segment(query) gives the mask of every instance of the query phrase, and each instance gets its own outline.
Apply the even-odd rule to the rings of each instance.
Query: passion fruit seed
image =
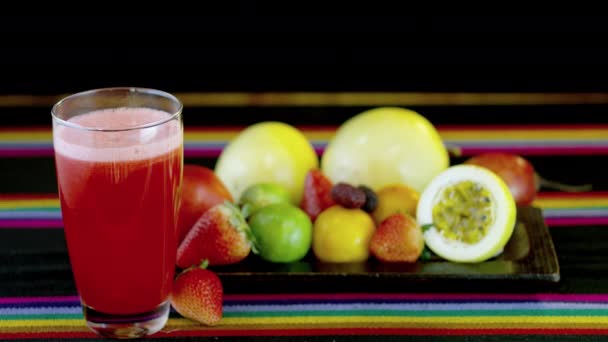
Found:
[[[432,212],[434,225],[446,238],[472,244],[479,242],[487,233],[494,219],[493,207],[490,192],[486,188],[475,182],[467,180],[445,187],[438,201],[433,208]]]

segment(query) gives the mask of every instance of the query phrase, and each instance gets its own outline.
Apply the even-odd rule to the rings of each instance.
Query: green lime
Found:
[[[282,203],[290,204],[290,192],[283,186],[276,183],[259,183],[250,186],[244,191],[240,199],[239,203],[246,212],[246,217],[256,212],[260,209],[268,205]]]
[[[297,261],[303,258],[310,249],[312,241],[312,222],[306,213],[299,208],[289,204],[281,203],[266,206],[255,212],[249,221],[250,227],[258,243],[259,250],[259,254],[263,259],[271,262],[284,263]]]

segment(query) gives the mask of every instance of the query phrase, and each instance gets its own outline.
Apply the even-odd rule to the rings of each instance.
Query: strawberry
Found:
[[[247,223],[243,217],[238,207],[229,201],[225,201],[212,207],[200,217],[178,247],[177,256],[177,265],[183,269],[198,264],[204,259],[208,260],[209,265],[224,265],[237,263],[246,258],[251,251],[257,253],[254,237]]]
[[[303,196],[299,207],[306,212],[313,222],[321,212],[335,204],[331,193],[333,184],[320,170],[314,169],[308,172],[305,179]]]
[[[206,259],[200,266],[193,266],[181,272],[174,281],[171,298],[171,304],[176,311],[184,317],[210,326],[218,324],[223,316],[223,289],[222,284],[218,276],[213,272],[207,269]]]
[[[415,262],[420,256],[424,247],[424,242],[422,229],[412,217],[408,214],[398,213],[390,216],[383,221],[377,228],[370,242],[370,252],[379,260],[385,262]]]

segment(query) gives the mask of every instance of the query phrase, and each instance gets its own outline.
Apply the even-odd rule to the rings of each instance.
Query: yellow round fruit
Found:
[[[312,246],[315,256],[321,261],[331,263],[362,262],[368,259],[369,255],[369,245],[375,229],[375,225],[370,215],[360,209],[349,209],[336,205],[325,210],[319,215],[314,223],[313,230],[313,242]]]
[[[341,182],[366,185],[375,190],[390,184],[406,184],[421,193],[429,182],[433,178],[449,166],[449,155],[436,129],[426,118],[414,111],[396,107],[382,107],[363,112],[348,120],[339,127],[335,135],[329,142],[321,160],[322,171],[334,183]]]
[[[377,225],[390,216],[399,213],[407,214],[414,218],[416,217],[416,211],[419,198],[419,193],[412,188],[402,184],[395,184],[383,187],[376,192],[378,203],[376,209],[373,211],[372,215]]]
[[[224,149],[219,157],[214,170],[216,174],[226,186],[234,198],[240,198],[242,193],[250,186],[261,183],[276,183],[286,188],[289,192],[292,204],[296,205],[300,203],[303,191],[305,176],[310,169],[318,168],[318,157],[311,144],[301,131],[290,125],[280,122],[261,122],[248,127],[237,135]]]
[[[417,209],[417,222],[423,227],[428,227],[424,231],[425,243],[434,253],[447,260],[455,262],[481,262],[500,254],[511,237],[515,227],[517,211],[515,201],[505,182],[489,169],[472,165],[457,165],[451,167],[433,179],[429,185],[421,195]]]

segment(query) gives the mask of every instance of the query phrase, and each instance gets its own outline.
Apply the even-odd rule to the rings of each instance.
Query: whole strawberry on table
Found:
[[[208,262],[204,260],[201,265],[188,268],[182,271],[175,280],[173,285],[171,303],[174,309],[185,318],[191,319],[206,325],[213,326],[219,324],[223,314],[223,289],[222,284],[218,276],[213,272],[207,269]]]

